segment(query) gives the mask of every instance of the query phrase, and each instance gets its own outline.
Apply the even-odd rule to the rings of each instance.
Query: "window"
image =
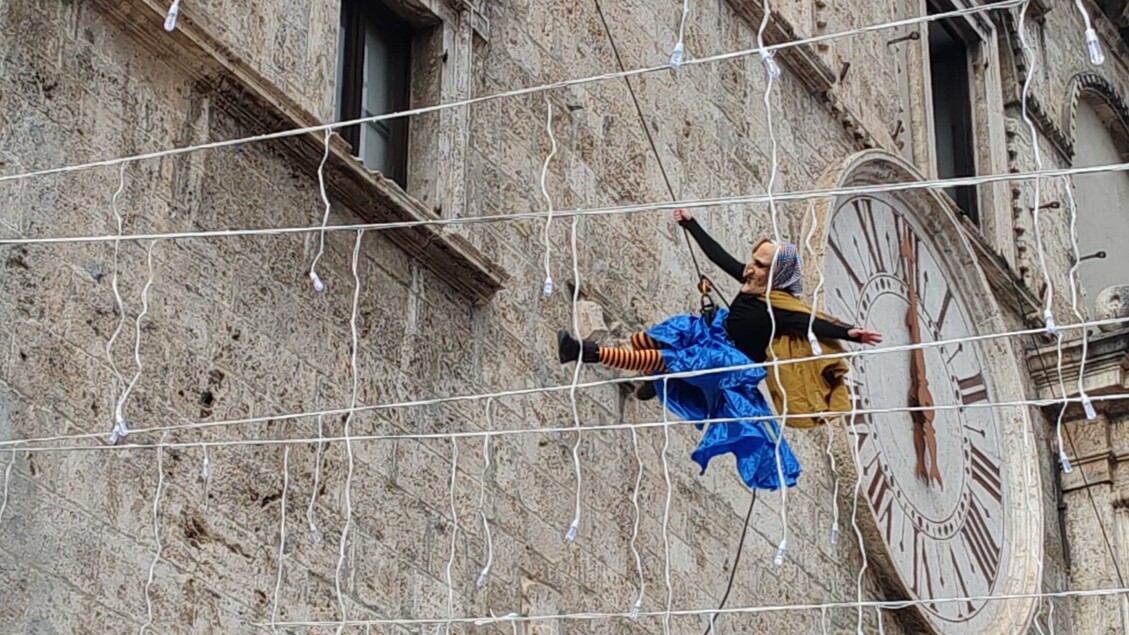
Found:
[[[407,23],[386,7],[375,1],[343,0],[339,36],[336,117],[338,121],[357,119],[407,109],[409,101],[411,69],[412,29]],[[367,168],[378,171],[406,189],[409,117],[366,123],[341,129],[341,133]]]
[[[952,21],[931,21],[928,27],[928,47],[930,64],[933,122],[937,172],[937,178],[967,177],[976,175],[976,152],[972,106],[971,63],[973,53],[958,24]],[[978,191],[975,185],[944,188],[961,211],[973,221],[979,223]],[[930,14],[942,12],[942,8],[931,2],[929,8]]]

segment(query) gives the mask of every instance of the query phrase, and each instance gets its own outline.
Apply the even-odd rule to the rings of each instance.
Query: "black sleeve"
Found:
[[[745,264],[732,256],[707,233],[694,219],[678,223],[683,227],[687,229],[710,261],[716,265],[733,278],[739,282],[744,282],[744,270]]]
[[[807,336],[810,319],[810,314],[773,308],[773,314],[776,320],[776,333]],[[826,339],[835,339],[856,341],[856,338],[852,338],[849,334],[850,327],[838,324],[816,317],[812,325],[812,330],[816,337]]]

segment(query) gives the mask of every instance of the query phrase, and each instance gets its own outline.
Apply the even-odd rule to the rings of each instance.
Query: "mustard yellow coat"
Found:
[[[777,369],[767,368],[767,383],[778,415],[787,414],[786,426],[805,429],[824,425],[830,417],[796,417],[792,415],[828,412],[843,412],[851,410],[851,399],[844,379],[850,368],[843,358],[820,357],[810,361],[780,364]],[[815,357],[811,344],[805,335],[784,335],[774,338],[767,353],[767,361],[783,361]],[[784,291],[771,291],[771,306],[775,308],[811,314],[813,310],[796,297]],[[839,341],[819,339],[824,354],[841,353],[845,350]],[[826,316],[817,314],[822,319],[836,321]],[[787,398],[786,412],[784,400],[785,394]]]

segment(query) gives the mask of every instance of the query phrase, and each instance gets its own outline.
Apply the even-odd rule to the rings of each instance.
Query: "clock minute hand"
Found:
[[[928,482],[935,480],[943,487],[938,465],[934,424],[934,411],[930,409],[913,411],[914,427],[914,440],[918,458],[916,469],[917,475]],[[918,346],[921,342],[921,333],[918,312],[918,299],[916,285],[916,263],[910,243],[910,235],[908,231],[901,244],[901,255],[904,263],[909,297],[909,305],[906,315],[906,323],[910,333],[911,343]],[[924,357],[924,353],[919,347],[911,352],[911,385],[909,398],[911,407],[930,408],[935,404],[929,388]],[[929,458],[929,469],[926,471],[925,460],[927,450]]]

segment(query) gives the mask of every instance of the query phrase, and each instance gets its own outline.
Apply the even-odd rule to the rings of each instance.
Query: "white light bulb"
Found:
[[[310,529],[310,536],[312,544],[318,544],[321,542],[322,538],[320,531],[315,527],[311,526]]]
[[[118,420],[113,429],[109,439],[110,445],[115,445],[120,440],[125,438],[129,432],[128,428],[124,420]]]
[[[1097,414],[1092,402],[1088,395],[1083,392],[1081,395],[1081,401],[1087,420],[1093,420],[1097,418]]]
[[[682,42],[678,42],[675,47],[670,58],[669,65],[674,70],[679,70],[682,64],[684,51],[684,47]]]
[[[1072,473],[1072,467],[1066,454],[1064,450],[1060,450],[1059,457],[1062,468],[1065,473]]]
[[[202,467],[201,472],[201,479],[209,479],[209,459],[205,456]]]
[[[833,522],[830,539],[830,544],[834,545],[838,543],[840,536],[840,527],[838,522]]]
[[[786,553],[786,540],[782,540],[777,549],[776,554],[774,558],[774,563],[777,567],[783,565]]]
[[[477,588],[483,588],[485,585],[488,577],[488,573],[484,569],[479,575],[476,581]]]
[[[636,600],[632,609],[629,614],[629,618],[632,620],[637,620],[639,616],[642,604],[642,599],[641,597]]]
[[[1098,66],[1102,65],[1104,61],[1104,56],[1098,36],[1094,28],[1086,29],[1085,36],[1089,56],[1091,64]]]
[[[311,271],[309,275],[310,279],[311,279],[314,290],[319,293],[325,292],[326,286],[315,271]]]
[[[813,355],[817,357],[822,356],[822,349],[814,333],[809,332],[808,337],[809,342],[811,346]]]
[[[577,536],[578,530],[578,521],[574,520],[566,533],[565,538],[566,542],[573,542]]]
[[[169,10],[164,25],[164,29],[168,32],[172,32],[175,28],[179,12],[179,0],[174,0],[174,1]]]
[[[1043,315],[1046,327],[1047,334],[1055,334],[1057,330],[1057,327],[1055,323],[1054,316],[1049,308],[1045,310]]]
[[[543,297],[548,298],[552,295],[553,291],[553,283],[551,277],[547,277],[545,282],[543,286]]]
[[[781,75],[781,70],[774,60],[773,52],[765,50],[761,50],[760,55],[762,61],[766,67],[769,76],[773,79],[778,79]]]

